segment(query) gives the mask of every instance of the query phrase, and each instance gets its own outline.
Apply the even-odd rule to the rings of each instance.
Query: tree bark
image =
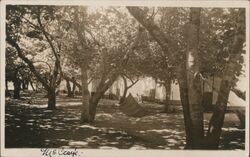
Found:
[[[92,96],[91,97],[89,101],[89,121],[90,123],[94,122],[96,113],[96,109],[99,102],[101,98],[105,92],[106,91],[102,92],[104,91],[98,91]]]
[[[56,92],[54,88],[50,88],[52,89],[48,90],[47,95],[48,93],[48,107],[47,108],[51,110],[57,109],[56,108]]]
[[[225,95],[225,97],[223,96],[218,96],[218,101],[217,99],[216,105],[214,109],[213,114],[210,120],[209,124],[209,128],[207,133],[206,142],[206,148],[209,149],[217,149],[219,145],[219,141],[221,133],[221,129],[223,125],[224,120],[224,116],[227,108],[227,102],[229,95],[230,90],[230,86],[228,81],[224,81],[221,83],[220,90],[220,95]]]
[[[185,130],[186,136],[186,144],[185,149],[191,149],[193,144],[193,140],[192,142],[193,137],[191,124],[190,111],[189,105],[188,92],[188,88],[186,76],[187,74],[186,70],[186,66],[187,65],[183,64],[178,68],[179,72],[178,79],[179,87],[181,102],[183,111],[184,119]]]
[[[168,102],[170,102],[171,88],[171,80],[166,80],[164,83],[165,90],[166,94],[165,100],[164,104],[165,102],[164,108],[164,112],[167,113],[171,112],[170,109],[170,103]]]
[[[87,122],[88,124],[90,121],[90,116],[89,109],[90,111],[89,107],[90,107],[89,101],[90,95],[88,89],[88,79],[86,67],[85,65],[82,65],[81,70],[81,78],[82,86],[81,84],[82,94],[82,101],[81,118],[81,122],[83,123]]]
[[[71,88],[70,81],[67,79],[65,79],[66,83],[67,91],[67,96],[69,97],[73,97],[73,94]]]
[[[22,80],[22,90],[27,90],[28,88],[28,81],[24,80]]]
[[[89,103],[90,107],[89,108],[89,113],[90,117],[89,122],[94,122],[96,113],[96,109],[99,102],[99,101],[104,94],[113,83],[114,83],[118,76],[119,75],[115,73],[113,74],[107,79],[106,80],[104,79],[100,82],[97,88],[97,89],[96,93],[92,96],[91,97]]]
[[[76,87],[76,85],[73,81],[72,94],[74,98]]]
[[[122,104],[124,101],[126,97],[128,89],[127,81],[125,77],[121,77],[123,78],[124,85],[124,89],[122,97],[120,99],[119,104]]]
[[[200,13],[201,9],[199,8],[191,8],[190,11],[190,20],[188,25],[187,44],[187,59],[186,57],[187,80],[189,108],[190,112],[191,126],[193,136],[192,137],[192,149],[199,149],[203,148],[204,133],[203,122],[203,110],[201,97],[201,82],[199,74],[199,63],[199,57],[198,53],[199,37],[200,17]]]
[[[8,80],[6,78],[5,83],[5,90],[8,91],[9,91],[8,84]]]
[[[171,41],[167,35],[157,26],[151,18],[147,17],[147,13],[138,7],[127,7],[128,10],[133,17],[141,24],[147,29],[150,34],[156,41],[160,46],[165,53],[168,54],[169,58],[174,57],[176,57],[171,54],[171,50],[175,51],[177,47],[177,44]],[[171,47],[168,45],[172,45]]]
[[[16,99],[20,99],[21,84],[21,81],[17,78],[16,77],[13,81],[14,87],[14,93],[13,98]]]

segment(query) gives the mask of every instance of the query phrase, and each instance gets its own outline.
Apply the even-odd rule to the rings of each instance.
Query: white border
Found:
[[[235,7],[240,7],[244,8],[249,5],[249,2],[245,0],[226,0],[228,1],[220,0],[203,0],[205,1],[199,0],[153,0],[155,1],[149,0],[3,0],[2,3],[3,5],[10,4],[17,4],[44,5],[81,5],[102,6],[158,6],[179,7]]]
[[[101,6],[128,6],[126,5],[135,6],[156,6],[179,7],[234,7],[245,8],[246,10],[246,55],[248,59],[246,61],[246,76],[249,82],[249,18],[249,11],[250,3],[247,1],[190,1],[192,0],[184,1],[165,1],[161,0],[151,1],[147,0],[135,1],[127,1],[123,0],[119,1],[109,0],[110,1],[103,0],[95,1],[85,0],[79,1],[81,0],[52,0],[54,1],[46,0],[41,0],[37,1],[31,0],[5,0],[1,2],[1,25],[0,29],[1,33],[1,43],[0,64],[1,70],[0,68],[1,76],[0,74],[1,87],[2,87],[0,91],[1,113],[1,156],[23,156],[27,157],[32,156],[41,156],[40,149],[5,149],[4,139],[5,141],[4,132],[4,113],[5,109],[4,105],[5,101],[4,93],[5,81],[5,41],[5,6],[8,4],[17,4],[46,5],[78,5]],[[123,157],[132,156],[142,156],[147,157],[151,156],[164,157],[169,155],[174,157],[181,156],[204,157],[209,156],[222,156],[229,157],[233,156],[238,157],[245,157],[249,156],[249,88],[247,88],[246,107],[246,131],[245,150],[230,150],[208,151],[181,150],[115,150],[109,150],[87,149],[80,149],[81,153],[80,156],[87,157],[98,157],[105,156],[114,157],[119,156]]]

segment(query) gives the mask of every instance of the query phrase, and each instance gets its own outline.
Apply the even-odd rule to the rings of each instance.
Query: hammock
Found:
[[[120,110],[125,114],[129,116],[136,117],[141,117],[145,116],[149,114],[148,111],[147,111],[138,104],[136,100],[135,100],[131,94],[128,95],[128,96],[120,106]]]

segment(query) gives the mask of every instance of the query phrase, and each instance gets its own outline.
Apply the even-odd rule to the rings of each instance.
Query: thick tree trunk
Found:
[[[186,68],[185,64],[180,66],[178,79],[180,95],[183,112],[184,118],[185,129],[186,137],[186,144],[185,149],[191,149],[193,144],[192,138],[193,138],[192,130],[191,125],[190,110],[189,106],[188,93],[187,83],[186,74]]]
[[[190,11],[190,21],[188,25],[187,44],[187,55],[186,62],[187,76],[188,98],[190,111],[191,127],[193,136],[192,137],[192,149],[199,149],[203,148],[204,133],[203,122],[203,108],[201,102],[202,102],[201,97],[202,99],[201,92],[201,83],[199,73],[199,60],[198,51],[199,37],[200,15],[200,8],[191,8]]]
[[[89,103],[89,113],[90,117],[89,122],[94,122],[96,113],[96,109],[99,102],[99,101],[104,94],[108,89],[114,82],[116,79],[118,75],[119,74],[113,74],[113,75],[109,77],[109,79],[105,81],[106,80],[102,80],[99,84],[97,88],[97,89],[96,93],[92,96],[91,97]]]
[[[89,103],[89,115],[90,117],[89,122],[94,122],[96,113],[96,109],[99,102],[101,98],[105,92],[99,91],[98,91],[92,96],[91,97]]]
[[[82,90],[82,101],[81,118],[81,122],[83,123],[87,122],[88,124],[90,121],[89,106],[90,108],[89,99],[90,95],[88,89],[88,79],[86,67],[83,65],[81,68],[81,76],[82,88],[81,86]]]
[[[54,88],[50,88],[52,89],[48,90],[47,95],[48,93],[47,97],[48,95],[48,107],[47,108],[51,110],[57,109],[56,108],[56,92]]]

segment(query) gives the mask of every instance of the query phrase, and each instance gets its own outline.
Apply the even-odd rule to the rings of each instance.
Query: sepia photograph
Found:
[[[225,151],[230,155],[245,156],[249,155],[249,27],[249,4],[227,6],[185,5],[162,5],[148,4],[142,1],[132,6],[130,2],[118,4],[99,2],[72,4],[56,1],[56,3],[18,3],[13,2],[1,4],[1,57],[1,151],[4,156],[29,156],[29,149],[36,150],[36,155],[47,157],[63,157],[92,156],[84,151],[108,150],[110,154],[114,151],[118,155],[121,149],[135,154],[138,152],[147,154],[147,150],[154,151],[166,156],[172,149],[177,156],[179,151],[185,154],[185,151],[200,151],[203,156],[202,152]],[[28,150],[25,154],[15,152],[15,150]]]

